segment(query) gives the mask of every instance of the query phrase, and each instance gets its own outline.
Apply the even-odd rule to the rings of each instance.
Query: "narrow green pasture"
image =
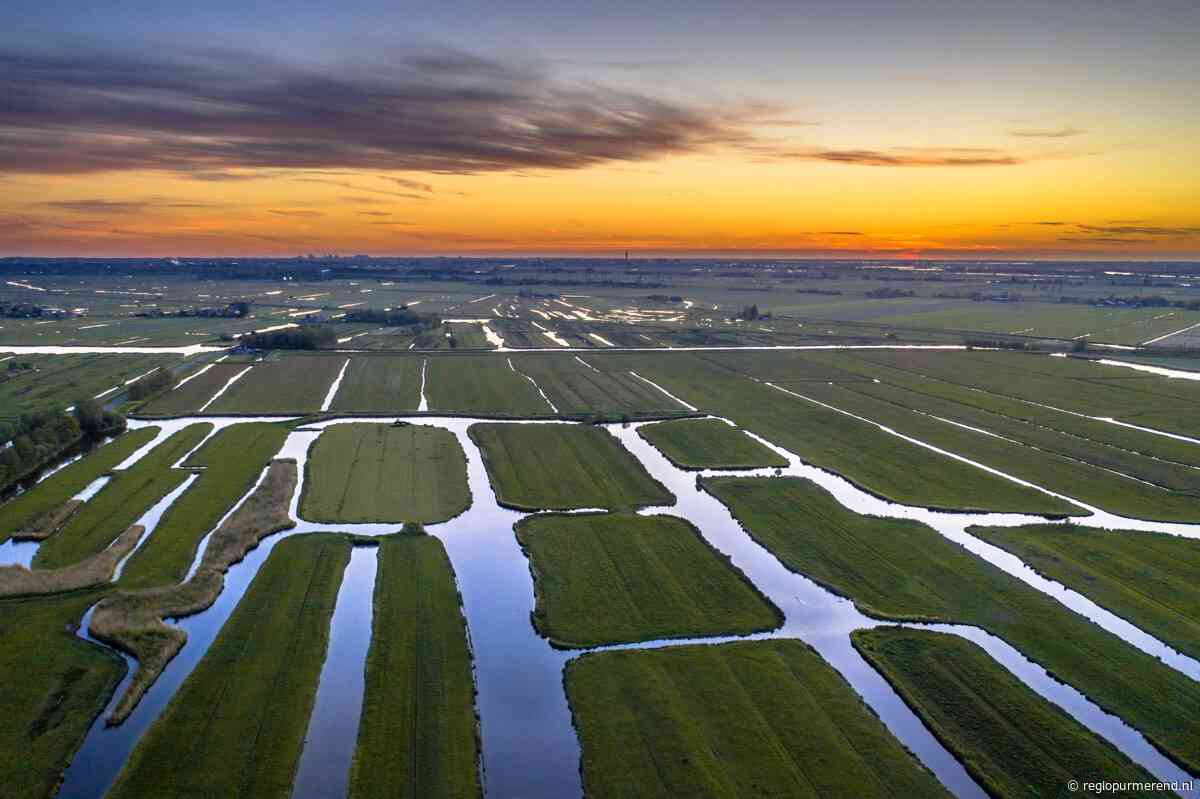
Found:
[[[175,415],[198,411],[202,407],[234,376],[245,369],[247,363],[215,363],[210,369],[167,392],[147,404],[141,411],[148,414]]]
[[[205,411],[211,413],[301,413],[319,410],[331,385],[341,370],[346,358],[341,355],[321,355],[317,356],[287,356],[275,361],[256,363],[248,373],[239,379]]]
[[[548,403],[526,378],[510,369],[506,358],[498,355],[458,356],[454,355],[440,356],[433,355],[428,358],[425,389],[429,410],[501,416],[555,415]]]
[[[643,426],[637,429],[642,437],[661,451],[676,466],[688,469],[739,469],[787,466],[787,460],[736,428],[720,420],[698,419],[663,422]]]
[[[566,685],[582,749],[582,774],[586,795],[597,799],[647,797],[943,797],[948,795],[934,777],[893,737],[848,684],[807,645],[794,639],[588,654],[567,664]]]
[[[686,411],[681,405],[650,385],[626,372],[598,370],[589,358],[599,360],[590,355],[575,356],[567,354],[560,355],[539,353],[511,357],[517,369],[534,379],[562,414],[598,414],[611,417],[628,415],[633,417],[657,414],[678,414]]]
[[[410,356],[353,356],[330,409],[339,412],[394,412],[415,411],[418,407],[420,395],[422,358]]]

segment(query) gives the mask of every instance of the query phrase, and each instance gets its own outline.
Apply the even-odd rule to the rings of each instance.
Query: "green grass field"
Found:
[[[473,441],[480,446],[498,501],[507,506],[525,510],[599,508],[622,510],[643,506],[673,504],[674,498],[666,489],[654,480],[611,434],[601,428],[583,425],[482,424],[474,424],[469,431]]]
[[[280,423],[243,423],[223,428],[183,465],[204,468],[199,477],[165,512],[154,531],[128,561],[120,582],[121,588],[144,588],[177,582],[186,575],[200,541],[253,485],[283,444],[291,427]]]
[[[974,643],[950,634],[890,627],[853,632],[853,645],[883,674],[905,700],[992,797],[1061,796],[1069,781],[1154,781],[1154,777],[1060,709],[1033,692]],[[1134,791],[1105,794],[1123,796],[1174,796],[1170,791],[1152,792]]]
[[[422,358],[413,356],[353,356],[331,407],[332,411],[347,412],[394,412],[415,411],[419,403],[421,378]]]
[[[1001,637],[1041,665],[1141,731],[1172,758],[1193,770],[1200,764],[1200,684],[1123,642],[1049,597],[1029,587],[916,521],[861,516],[843,508],[825,491],[809,481],[792,478],[708,478],[703,484],[728,506],[753,537],[791,568],[851,599],[865,611],[882,618],[946,621],[975,625]]]
[[[426,377],[426,395],[430,410],[505,416],[553,416],[554,412],[529,381],[509,368],[505,357],[494,355],[470,356],[429,356]]]
[[[143,407],[140,412],[155,415],[177,415],[197,411],[203,406],[234,376],[245,369],[248,364],[238,362],[215,364],[205,372],[156,398]]]
[[[148,427],[123,434],[64,467],[36,485],[0,506],[0,543],[16,533],[37,524],[39,518],[53,513],[95,480],[112,470],[140,447],[148,443],[159,430],[155,427]]]
[[[782,623],[782,613],[766,599],[726,559],[710,547],[690,524],[676,517],[623,514],[588,514],[584,515],[541,515],[523,519],[517,526],[517,536],[529,559],[536,583],[537,605],[534,614],[534,625],[557,646],[570,648],[677,637],[746,634],[775,628]]]
[[[787,460],[735,428],[720,420],[698,419],[655,423],[638,428],[639,435],[658,449],[676,466],[687,469],[738,469],[787,466]]]
[[[325,522],[403,522],[434,523],[448,520],[465,510],[470,505],[470,493],[467,485],[465,456],[454,434],[444,429],[415,425],[401,427],[372,423],[336,425],[326,429],[313,445],[306,468],[307,472],[300,509],[303,518]]]
[[[441,543],[430,536],[399,536],[380,539],[378,575],[375,588],[371,646],[367,656],[364,700],[355,755],[350,771],[348,796],[352,799],[382,799],[386,797],[479,797],[481,793],[471,657],[452,569]]]
[[[534,379],[562,414],[597,414],[609,417],[678,414],[686,411],[679,404],[651,386],[625,372],[596,370],[585,355],[583,364],[574,355],[530,354],[511,357],[517,369]]]
[[[1015,554],[1038,572],[1075,590],[1193,658],[1200,658],[1200,541],[1155,533],[1108,531],[1061,525],[1041,525],[1015,528],[973,527],[969,532]]]
[[[6,721],[0,726],[0,779],[6,799],[40,799],[51,796],[67,763],[126,670],[122,659],[78,638],[73,631],[87,608],[105,594],[101,591],[89,591],[48,598],[0,600],[0,711]]]
[[[935,797],[948,795],[933,776],[894,738],[845,681],[803,642],[785,640],[589,654],[567,664],[566,685],[582,749],[582,774],[587,797],[735,797],[758,796],[817,797]]]
[[[220,796],[289,797],[325,655],[332,613],[351,548],[349,537],[315,533],[286,540],[276,546],[213,644],[135,748],[107,796],[111,799],[153,796]]]
[[[170,467],[202,441],[213,427],[207,423],[196,423],[176,432],[141,458],[131,467],[118,473],[90,500],[81,507],[64,527],[41,545],[34,559],[34,567],[48,569],[72,565],[102,550],[157,502],[182,483],[187,478],[187,471]]]
[[[0,353],[5,362],[0,365],[0,418],[15,417],[23,413],[44,410],[61,410],[76,403],[79,399],[98,395],[161,366],[172,366],[182,361],[181,355],[72,354],[68,355],[17,355],[10,359]],[[32,364],[32,370],[9,370],[12,362]]]
[[[320,410],[327,392],[347,359],[340,355],[295,355],[282,357],[278,360],[256,363],[248,374],[239,379],[205,411],[212,413],[300,413]]]
[[[1069,504],[957,462],[886,433],[873,426],[782,393],[687,354],[613,356],[702,410],[729,418],[740,426],[802,457],[806,462],[836,472],[871,492],[901,503],[940,508],[1060,514],[1081,512]]]

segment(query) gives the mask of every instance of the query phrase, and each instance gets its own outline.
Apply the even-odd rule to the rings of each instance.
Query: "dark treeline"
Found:
[[[127,397],[131,400],[146,400],[166,391],[173,387],[176,381],[171,370],[160,366],[158,369],[130,384],[127,390]]]
[[[122,432],[125,428],[125,418],[119,414],[105,411],[97,400],[89,398],[79,400],[72,413],[60,411],[46,411],[26,414],[16,419],[0,422],[0,437],[6,442],[0,450],[0,491],[6,490],[81,445]]]
[[[348,311],[340,321],[347,323],[377,324],[390,327],[411,327],[432,328],[441,324],[441,320],[437,316],[417,314],[406,307],[383,310],[370,308],[352,311]]]
[[[248,347],[258,349],[317,350],[337,347],[337,334],[332,326],[325,325],[305,325],[300,327],[246,335],[241,341]]]

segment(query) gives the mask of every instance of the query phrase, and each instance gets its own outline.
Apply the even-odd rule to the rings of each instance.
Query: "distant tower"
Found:
[[[624,257],[625,261],[629,261],[629,253],[627,249],[624,253]]]

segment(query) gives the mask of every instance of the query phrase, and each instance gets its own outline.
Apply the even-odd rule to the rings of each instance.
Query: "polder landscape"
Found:
[[[1199,796],[1200,750],[1200,265],[1184,263],[417,258],[11,259],[0,262],[0,479],[0,783],[5,797],[548,797]]]

